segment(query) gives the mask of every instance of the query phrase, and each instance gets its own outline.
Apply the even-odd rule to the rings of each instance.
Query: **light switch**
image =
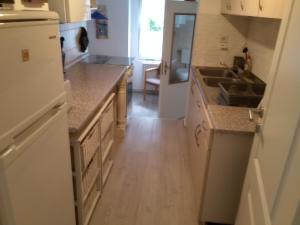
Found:
[[[220,49],[224,51],[227,51],[229,48],[229,36],[226,35],[222,35],[220,38],[219,43]]]
[[[24,62],[28,62],[30,60],[30,56],[29,51],[28,49],[23,49],[22,52],[22,61]]]

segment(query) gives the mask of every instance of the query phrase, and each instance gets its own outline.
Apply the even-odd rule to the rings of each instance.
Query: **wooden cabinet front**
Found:
[[[277,1],[271,0],[222,0],[222,5],[221,12],[224,14],[234,15],[249,16],[257,17],[274,18],[278,18],[278,19],[282,18],[282,16],[284,4],[283,0],[275,0]]]

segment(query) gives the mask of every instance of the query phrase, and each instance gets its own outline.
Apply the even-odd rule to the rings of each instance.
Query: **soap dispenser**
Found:
[[[246,46],[243,50],[243,52],[245,55],[245,64],[244,69],[245,73],[247,76],[251,74],[250,73],[252,69],[252,60],[250,54],[249,56],[249,51],[247,47]]]

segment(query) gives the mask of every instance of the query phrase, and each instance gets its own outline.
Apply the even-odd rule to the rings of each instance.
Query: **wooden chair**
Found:
[[[158,65],[158,67],[150,68],[145,70],[144,75],[144,100],[146,100],[147,89],[147,84],[155,87],[155,91],[158,93],[160,85],[160,69],[161,65]],[[150,77],[149,75],[153,75],[154,72],[154,76]]]

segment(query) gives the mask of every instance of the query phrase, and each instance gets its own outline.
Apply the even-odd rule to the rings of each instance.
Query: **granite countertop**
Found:
[[[124,57],[114,56],[96,55],[89,55],[82,60],[82,61],[89,64],[101,64],[118,65],[123,65],[128,66],[133,65],[134,58]]]
[[[255,122],[249,120],[249,108],[245,107],[241,107],[225,106],[218,104],[218,97],[220,93],[220,89],[217,87],[209,87],[204,83],[202,78],[199,72],[196,68],[198,67],[194,65],[193,70],[193,75],[195,79],[200,92],[204,100],[211,121],[213,125],[215,130],[222,131],[230,132],[253,133],[255,132]]]
[[[215,130],[233,132],[254,133],[255,129],[255,123],[250,121],[249,118],[249,108],[243,107],[220,106],[218,106],[220,105],[208,105],[207,107],[210,118],[213,124]]]
[[[71,85],[71,91],[72,99],[70,103],[71,109],[68,114],[69,132],[74,134],[80,131],[89,123],[100,108],[104,101],[108,96],[117,83],[122,77],[128,66],[120,65],[112,65],[92,64],[88,64],[82,61],[80,61],[66,70],[65,78],[70,81]]]

